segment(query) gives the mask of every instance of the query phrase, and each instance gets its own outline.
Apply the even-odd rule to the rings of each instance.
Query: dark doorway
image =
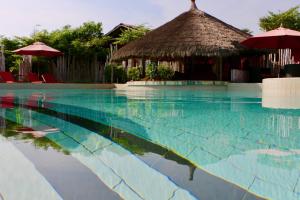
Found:
[[[189,80],[217,80],[217,75],[213,72],[214,60],[210,58],[194,58],[192,59],[187,59],[185,62],[185,68],[186,78]]]

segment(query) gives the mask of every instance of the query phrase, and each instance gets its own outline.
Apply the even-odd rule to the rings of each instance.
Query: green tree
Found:
[[[143,25],[136,26],[138,27],[128,29],[122,32],[120,36],[118,37],[114,43],[115,44],[120,45],[124,45],[132,41],[142,37],[148,32],[151,30]]]
[[[16,65],[18,65],[20,57],[12,53],[12,51],[21,47],[32,44],[34,42],[38,41],[43,42],[63,52],[65,56],[70,58],[72,57],[81,58],[87,60],[96,56],[99,61],[105,61],[108,51],[105,46],[109,40],[109,37],[104,36],[101,23],[91,22],[85,22],[81,26],[74,28],[68,25],[56,30],[51,32],[44,30],[39,31],[28,37],[20,37],[10,38],[0,37],[0,43],[4,45],[5,49],[6,63],[7,69],[12,68],[16,69]],[[43,62],[43,58],[37,58],[32,61],[35,63],[39,63]]]
[[[295,7],[294,7],[284,12],[275,13],[271,12],[269,12],[269,15],[261,18],[260,21],[260,26],[262,30],[269,31],[277,28],[281,26],[287,28],[300,31],[300,17],[299,6]]]
[[[10,70],[12,71],[17,70],[22,59],[22,57],[12,53],[12,51],[21,47],[22,43],[18,38],[11,39],[9,38],[3,37],[1,38],[0,39],[0,44],[4,46],[5,48],[4,55],[6,59],[5,60],[6,70]]]
[[[106,82],[117,83],[126,83],[127,79],[127,74],[125,68],[123,66],[119,66],[112,64],[111,65],[107,65],[105,68],[105,76]],[[112,79],[113,77],[113,81]]]
[[[242,29],[241,30],[241,31],[247,34],[252,35],[253,33],[250,29],[246,28]]]

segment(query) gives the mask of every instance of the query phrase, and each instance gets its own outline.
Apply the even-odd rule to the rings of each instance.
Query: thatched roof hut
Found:
[[[158,59],[170,60],[174,59],[192,57],[209,57],[228,56],[236,54],[244,48],[238,43],[250,36],[242,31],[198,9],[195,3],[195,0],[192,0],[192,5],[190,10],[177,17],[173,20],[154,30],[148,33],[142,38],[132,42],[117,51],[113,55],[113,60],[125,60],[131,58]]]

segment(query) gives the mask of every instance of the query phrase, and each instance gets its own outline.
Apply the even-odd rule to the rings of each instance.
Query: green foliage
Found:
[[[139,81],[141,78],[141,74],[140,69],[135,67],[136,68],[129,68],[127,73],[128,75],[128,80],[131,81],[131,80],[134,81]]]
[[[117,83],[126,83],[127,79],[127,75],[126,71],[123,66],[109,65],[108,64],[105,68],[105,80],[106,82]],[[113,76],[113,81],[112,79]]]
[[[0,132],[0,135],[11,139],[13,138],[13,140],[24,141],[28,142],[29,141],[38,149],[44,149],[46,150],[50,148],[50,147],[58,152],[61,152],[67,155],[70,153],[68,152],[63,149],[57,144],[45,137],[40,138],[36,138],[31,134],[26,134],[22,133],[22,129],[26,128],[14,122],[8,121],[6,121],[6,127],[4,131]],[[17,116],[21,118],[23,117],[21,116]]]
[[[169,67],[164,65],[160,65],[157,67],[157,71],[159,79],[164,80],[172,80],[175,74],[174,70],[173,70]]]
[[[128,29],[122,32],[121,34],[116,40],[114,44],[123,45],[124,45],[132,41],[142,37],[148,32],[151,30],[143,25],[136,26],[138,27]]]
[[[247,34],[252,35],[253,33],[250,29],[246,28],[242,29],[241,30],[241,31]]]
[[[47,31],[36,33],[33,37],[34,41],[41,41],[46,43],[62,51],[67,54],[78,56],[92,56],[96,54],[99,59],[105,59],[107,53],[107,49],[103,46],[108,42],[109,38],[103,35],[102,30],[102,24],[93,22],[87,22],[80,26],[81,27],[73,28],[70,26],[65,26],[61,29],[59,29],[47,34]]]
[[[54,31],[50,32],[43,30],[35,33],[29,37],[16,37],[11,39],[9,38],[0,38],[0,43],[4,45],[5,47],[6,64],[7,68],[15,68],[16,60],[21,58],[13,55],[11,51],[27,45],[29,45],[37,41],[43,42],[50,46],[59,50],[63,52],[66,57],[71,56],[86,58],[97,56],[98,60],[104,61],[108,52],[107,48],[105,46],[110,39],[102,34],[102,24],[94,22],[87,22],[76,28],[73,28],[68,25]],[[41,61],[39,57],[36,61],[37,62]]]
[[[22,59],[21,57],[16,55],[13,55],[11,56],[12,64],[9,68],[9,71],[15,74],[17,74],[17,73],[19,69],[20,64],[22,63]]]
[[[12,39],[4,38],[0,38],[0,45],[4,45],[5,49],[4,53],[5,59],[6,68],[10,70],[10,71],[14,71],[18,69],[19,65],[20,62],[21,64],[22,57],[14,54],[11,51],[16,49],[20,47],[21,43],[18,39]]]
[[[275,29],[281,26],[282,25],[283,27],[291,29],[300,31],[300,17],[299,6],[295,7],[294,7],[284,12],[277,13],[269,12],[269,15],[261,18],[260,21],[260,26],[262,30],[269,31]]]
[[[146,78],[148,78],[152,80],[156,79],[158,78],[157,67],[155,64],[156,63],[151,63],[147,65],[146,68]]]
[[[150,79],[151,80],[172,80],[174,77],[175,73],[176,72],[169,67],[164,65],[159,65],[158,67],[155,63],[151,63],[146,66],[146,78]]]

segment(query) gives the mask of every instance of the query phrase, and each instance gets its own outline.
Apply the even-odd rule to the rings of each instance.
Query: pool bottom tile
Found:
[[[285,190],[285,189],[275,184],[270,183],[259,179],[255,179],[255,180],[251,187],[250,186],[250,191],[254,192],[261,195],[271,199],[274,200],[282,200],[286,199],[293,200],[298,200],[300,199],[300,195],[294,192],[289,190]]]
[[[259,150],[255,151],[245,152],[241,154],[236,154],[232,156],[227,160],[238,169],[242,171],[246,174],[249,174],[258,178],[265,181],[279,185],[287,190],[293,190],[300,174],[300,171],[294,169],[294,170],[287,169],[274,165],[274,162],[277,162],[281,157],[263,154],[264,151]],[[269,150],[264,150],[267,152]]]
[[[128,185],[140,196],[145,199],[167,199],[171,198],[174,191],[179,188],[165,176],[160,173],[147,165],[139,159],[130,153],[126,150],[117,145],[113,144],[113,145],[104,148],[95,152],[94,155],[98,157],[98,159],[102,160],[106,165],[111,167],[124,181]],[[192,196],[186,196],[185,199],[193,199]],[[151,190],[148,189],[151,188]]]
[[[205,167],[208,165],[216,163],[218,163],[220,160],[221,159],[211,153],[208,152],[198,147],[196,147],[187,157],[188,159],[192,161],[196,164],[200,166]]]
[[[170,197],[170,200],[182,200],[186,198],[186,196],[190,196],[190,193],[181,189],[177,189],[179,190],[175,191],[174,195],[171,199]],[[198,200],[195,198],[193,198],[193,200]]]
[[[113,189],[118,193],[123,195],[121,196],[125,199],[132,200],[143,200],[143,198],[141,197],[131,189],[122,181],[121,180],[120,184],[119,184]]]
[[[241,199],[248,192],[239,187],[213,175],[205,171],[195,167],[194,165],[183,162],[176,160],[169,160],[167,155],[165,158],[160,159],[156,164],[152,166],[156,170],[166,175],[174,182],[180,187],[189,191],[198,199],[207,200],[220,200],[218,199],[226,200]],[[257,200],[260,199],[251,194],[247,195],[253,199]]]
[[[0,134],[0,151],[2,152],[0,156],[1,163],[0,168],[0,190],[2,196],[6,199],[27,199],[38,200],[42,199],[49,200],[61,200],[61,197],[53,187],[45,178],[35,167],[33,163],[17,148],[9,141]]]
[[[254,174],[247,173],[236,167],[228,160],[223,160],[215,164],[211,164],[211,165],[205,167],[206,170],[215,175],[222,178],[227,181],[238,184],[241,187],[245,189],[248,189],[251,185],[253,182],[255,178]]]

